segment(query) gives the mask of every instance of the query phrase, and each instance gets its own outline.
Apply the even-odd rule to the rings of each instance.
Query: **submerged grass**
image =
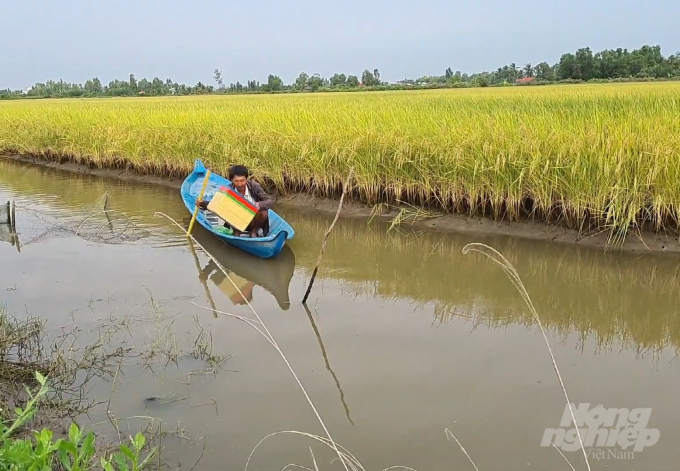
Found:
[[[656,84],[626,84],[350,94],[325,94],[282,96],[142,98],[138,99],[17,101],[0,104],[0,151],[87,163],[99,167],[129,168],[144,173],[179,177],[188,174],[195,158],[203,158],[215,172],[226,173],[228,165],[239,161],[251,167],[256,177],[287,190],[300,190],[331,197],[339,195],[345,174],[353,167],[356,175],[353,196],[369,204],[403,202],[440,209],[517,220],[529,216],[564,224],[584,232],[607,230],[614,245],[633,229],[677,230],[680,188],[680,83]]]

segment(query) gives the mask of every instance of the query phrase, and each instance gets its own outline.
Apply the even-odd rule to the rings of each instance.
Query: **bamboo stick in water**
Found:
[[[350,180],[353,174],[353,168],[352,166],[345,182],[337,211],[334,219],[325,234],[323,239],[322,244],[315,268],[314,269],[306,292],[301,303],[305,304],[311,291],[314,282],[320,265],[321,263],[327,240],[339,217],[343,205],[344,199],[349,187]]]

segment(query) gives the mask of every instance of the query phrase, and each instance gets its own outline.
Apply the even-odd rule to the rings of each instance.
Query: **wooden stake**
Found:
[[[187,233],[187,238],[191,234],[199,209],[198,203],[196,205],[195,210],[192,217]],[[208,170],[205,177],[199,196],[198,201],[202,200],[211,172]]]
[[[349,187],[350,180],[353,174],[353,168],[351,168],[347,178],[343,187],[343,190],[335,217],[325,234],[323,239],[322,244],[315,268],[314,269],[306,292],[301,303],[305,304],[311,291],[314,282],[319,268],[328,238],[339,217],[343,204],[344,199]]]
[[[5,223],[9,225],[11,230],[12,221],[11,212],[11,205],[10,201],[6,201],[8,202],[3,206],[6,206],[7,216],[7,221],[0,221],[0,223],[5,224]]]

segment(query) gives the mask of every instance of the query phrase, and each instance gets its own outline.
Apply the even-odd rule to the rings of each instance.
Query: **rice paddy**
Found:
[[[64,100],[23,100],[0,103],[0,151],[137,171],[162,176],[184,176],[192,169],[194,159],[201,158],[214,171],[225,174],[229,165],[239,162],[251,167],[256,178],[286,190],[303,191],[326,197],[337,196],[350,169],[354,167],[353,198],[369,204],[402,202],[420,206],[515,221],[531,217],[565,225],[583,232],[608,231],[614,244],[631,232],[644,229],[677,231],[680,200],[680,83],[663,83],[490,88],[485,89],[359,93]]]

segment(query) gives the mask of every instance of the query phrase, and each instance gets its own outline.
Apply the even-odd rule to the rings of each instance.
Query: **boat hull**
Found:
[[[204,211],[199,211],[196,220],[201,226],[226,243],[248,253],[260,258],[273,258],[279,255],[285,245],[286,241],[294,238],[294,229],[273,210],[268,210],[270,231],[266,237],[249,238],[223,234],[215,231],[212,225],[207,219]],[[192,215],[196,207],[195,203],[200,193],[207,171],[201,160],[196,160],[193,172],[184,180],[181,189],[182,199],[187,209]],[[219,187],[232,184],[229,180],[219,175],[211,173],[205,190],[204,199],[211,199]]]

